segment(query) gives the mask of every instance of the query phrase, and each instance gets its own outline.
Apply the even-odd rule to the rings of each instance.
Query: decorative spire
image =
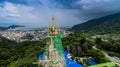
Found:
[[[53,14],[52,19],[52,26],[54,26],[54,24],[55,18]]]
[[[52,33],[55,32],[55,26],[54,21],[55,19],[53,15],[52,18]]]

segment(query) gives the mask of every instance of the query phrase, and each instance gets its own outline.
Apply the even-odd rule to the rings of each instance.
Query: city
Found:
[[[45,39],[47,32],[47,30],[45,29],[43,30],[23,30],[25,31],[21,30],[12,30],[0,31],[0,35],[8,39],[18,41],[16,42],[30,41],[37,41]],[[66,30],[66,29],[62,29],[64,30],[61,30],[63,37],[65,37],[69,35],[70,34],[72,34],[72,32]]]

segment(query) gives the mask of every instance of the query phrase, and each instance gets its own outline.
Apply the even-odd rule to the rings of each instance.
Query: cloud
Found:
[[[19,17],[18,9],[17,9],[16,5],[11,3],[5,2],[5,4],[3,8],[4,8],[4,9],[8,14],[6,15],[13,17]]]
[[[116,0],[2,0],[2,1],[0,5],[0,22],[11,22],[17,24],[21,24],[25,25],[34,26],[47,27],[49,23],[50,25],[51,23],[51,16],[54,14],[56,18],[56,23],[61,25],[62,26],[72,26],[76,24],[78,24],[93,18],[99,17],[110,14],[115,13],[120,11],[120,1]]]
[[[69,26],[73,25],[73,24],[78,22],[79,19],[76,19],[75,16],[77,10],[71,9],[61,9],[60,6],[58,6],[59,8],[56,7],[55,4],[53,4],[50,2],[46,0],[46,1],[41,0],[40,2],[45,5],[38,5],[40,6],[33,5],[29,5],[29,6],[21,4],[16,4],[9,2],[5,2],[3,7],[1,9],[0,7],[1,11],[0,12],[4,14],[1,14],[4,16],[0,17],[0,20],[4,22],[13,22],[19,24],[25,24],[31,26],[48,26],[46,25],[51,24],[51,18],[52,14],[54,14],[56,18],[56,23],[57,23],[63,26]],[[4,17],[4,21],[3,19]],[[73,22],[75,23],[72,23]]]
[[[116,10],[114,8],[117,8],[117,10],[119,6],[120,8],[120,1],[116,0],[78,0],[80,1],[76,1],[76,5],[77,5],[81,6],[82,10],[87,10],[85,11],[90,10],[96,10],[96,12],[100,10],[101,11],[114,10]],[[111,8],[112,6],[113,8]]]
[[[77,2],[73,4],[77,5],[82,7],[81,8],[79,11],[81,12],[77,15],[80,17],[82,17],[86,20],[87,20],[95,18],[104,16],[115,13],[120,12],[120,8],[119,10],[120,6],[120,1],[116,0],[78,0],[80,1],[75,1]]]
[[[27,21],[22,19],[22,18],[26,18],[29,14],[30,17],[30,14],[33,15],[29,12],[32,11],[32,7],[27,6],[19,4],[9,3],[11,2],[5,2],[3,7],[0,7],[0,13],[1,15],[0,20],[3,20],[3,22],[20,22]],[[3,19],[4,17],[4,21]],[[29,17],[28,16],[28,18],[29,18]]]

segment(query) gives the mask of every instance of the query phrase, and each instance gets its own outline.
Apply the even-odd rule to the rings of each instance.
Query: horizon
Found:
[[[61,26],[62,27],[71,27],[77,24],[79,24],[95,18],[101,17],[112,14],[119,12],[120,12],[120,1],[116,0],[43,0],[17,0],[19,1],[11,0],[1,0],[0,3],[0,25],[21,25],[33,27],[47,27],[47,26],[52,24],[52,20],[51,19],[53,14],[55,17],[55,23]]]

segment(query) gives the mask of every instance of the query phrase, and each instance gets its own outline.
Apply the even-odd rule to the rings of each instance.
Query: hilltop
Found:
[[[0,30],[4,31],[3,30],[13,29],[19,27],[25,27],[21,25],[11,25],[9,26],[0,26]]]
[[[99,34],[105,34],[116,33],[120,33],[120,29],[119,31],[120,27],[120,13],[115,13],[117,14],[114,14],[103,17],[90,20],[81,24],[75,25],[71,28],[71,32],[72,31],[76,33],[84,33]]]

